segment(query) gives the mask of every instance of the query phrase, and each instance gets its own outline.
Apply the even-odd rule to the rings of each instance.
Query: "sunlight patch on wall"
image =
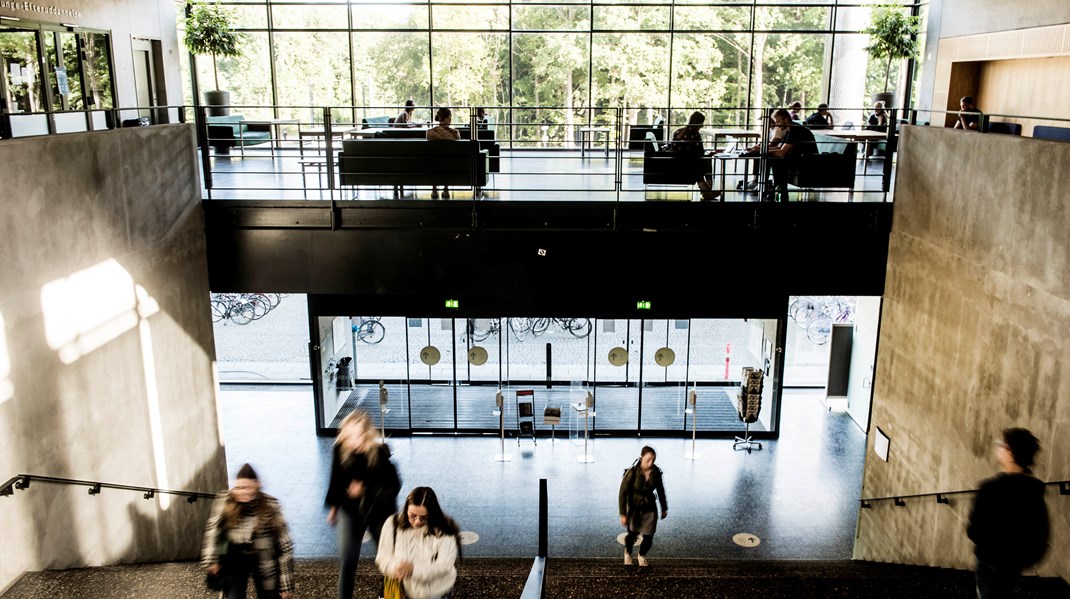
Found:
[[[166,456],[159,401],[159,396],[151,329],[148,319],[142,319],[138,326],[142,350],[142,355],[144,371],[145,394],[150,422],[150,427],[156,471],[156,483],[159,488],[170,489],[166,460]],[[171,500],[169,494],[158,494],[157,498],[162,509],[167,510]],[[138,285],[138,292],[144,292],[142,288]]]
[[[41,301],[47,342],[64,364],[70,364],[137,326],[139,320],[157,312],[160,308],[142,287],[136,286],[130,274],[112,258],[66,277],[46,283],[41,290]]]
[[[2,312],[0,315],[0,405],[13,396],[14,387],[10,377],[11,369],[10,364],[9,351],[7,346],[6,333]]]

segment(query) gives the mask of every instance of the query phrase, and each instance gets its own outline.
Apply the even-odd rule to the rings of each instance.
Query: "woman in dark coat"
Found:
[[[661,505],[661,519],[667,518],[667,503],[662,478],[662,471],[654,465],[656,454],[655,449],[645,445],[641,451],[641,456],[625,473],[619,491],[619,501],[620,523],[626,527],[624,565],[632,565],[632,549],[637,538],[641,533],[643,537],[638,554],[638,566],[643,567],[648,565],[646,555],[651,547],[656,530],[658,518],[656,501]]]
[[[369,531],[377,546],[384,522],[397,511],[397,498],[401,484],[396,470],[390,459],[390,452],[386,445],[380,442],[367,414],[360,411],[354,411],[343,420],[333,449],[330,479],[325,504],[329,509],[327,520],[331,526],[337,526],[340,561],[338,599],[352,599],[357,565],[365,530]]]

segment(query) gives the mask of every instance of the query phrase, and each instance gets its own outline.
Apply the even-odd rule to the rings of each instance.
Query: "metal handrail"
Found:
[[[545,592],[546,564],[548,553],[548,503],[547,480],[543,477],[540,481],[539,502],[539,544],[538,555],[535,559],[521,595],[520,599],[541,599]]]
[[[893,500],[896,507],[906,507],[905,499],[915,499],[929,497],[935,497],[937,503],[942,504],[949,504],[948,496],[976,493],[979,489],[969,489],[956,491],[886,496],[882,497],[865,498],[859,499],[861,508],[866,509],[870,509],[873,502]],[[1060,491],[1060,495],[1070,495],[1070,480],[1062,481],[1051,481],[1044,483],[1047,486],[1058,485]]]
[[[213,499],[217,494],[203,492],[162,489],[150,487],[64,478],[30,474],[18,474],[0,485],[0,497],[6,497],[14,494],[14,489],[24,490],[30,487],[32,480],[43,483],[82,486],[89,487],[88,494],[97,495],[105,488],[137,491],[142,492],[145,499],[152,499],[158,494],[185,496],[188,503],[194,503],[199,498]]]

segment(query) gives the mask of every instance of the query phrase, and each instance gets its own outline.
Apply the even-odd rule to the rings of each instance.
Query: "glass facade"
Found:
[[[902,94],[906,85],[905,64],[877,64],[865,54],[866,37],[857,33],[868,24],[870,6],[844,0],[718,1],[677,0],[665,2],[615,0],[562,2],[426,0],[422,2],[243,2],[232,3],[245,32],[252,36],[252,50],[240,58],[221,60],[219,66],[235,105],[277,105],[376,107],[373,115],[390,114],[410,98],[418,105],[489,106],[499,122],[517,123],[511,139],[537,144],[568,136],[576,114],[593,115],[591,124],[600,125],[597,109],[625,107],[633,125],[649,107],[677,121],[692,110],[711,107],[785,106],[796,100],[809,107],[825,101],[844,109],[836,120],[859,122],[872,94],[887,87]],[[734,125],[755,116],[723,109],[714,118]],[[501,113],[516,106],[546,107],[540,114]],[[208,81],[209,59],[199,58],[202,86]],[[282,117],[305,118],[299,108],[282,108]],[[925,12],[925,5],[903,1],[903,10]]]

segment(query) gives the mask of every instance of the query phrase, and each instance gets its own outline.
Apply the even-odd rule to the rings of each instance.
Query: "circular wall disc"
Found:
[[[475,366],[480,366],[485,364],[488,359],[488,353],[486,349],[479,346],[475,346],[470,349],[468,353],[468,359],[469,363]]]
[[[480,537],[478,533],[471,531],[461,531],[458,535],[461,545],[471,545],[479,541]]]
[[[628,351],[621,347],[615,347],[608,353],[608,360],[611,365],[618,366],[622,366],[628,362]]]
[[[657,350],[654,357],[656,364],[663,367],[667,367],[673,364],[675,360],[675,352],[671,349],[667,347],[664,347]]]
[[[740,533],[733,536],[733,541],[738,545],[745,547],[755,547],[759,545],[761,541],[757,536],[749,533]]]
[[[427,346],[420,351],[420,358],[423,363],[430,366],[438,363],[441,357],[440,351],[435,346]]]

